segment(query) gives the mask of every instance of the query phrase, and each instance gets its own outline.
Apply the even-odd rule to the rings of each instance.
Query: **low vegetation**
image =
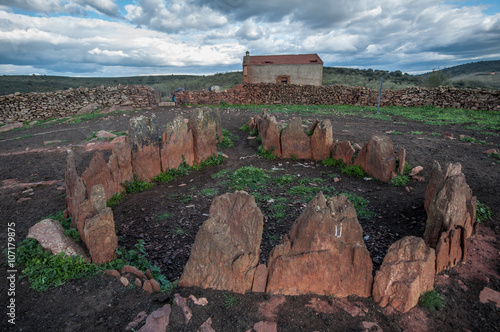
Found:
[[[427,292],[422,295],[419,300],[419,305],[422,307],[429,309],[430,311],[434,311],[437,309],[443,308],[445,305],[443,298],[433,289],[433,290]]]

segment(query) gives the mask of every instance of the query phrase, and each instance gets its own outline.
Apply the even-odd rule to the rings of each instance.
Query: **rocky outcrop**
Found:
[[[331,151],[331,157],[334,159],[339,159],[343,161],[347,166],[351,166],[353,162],[353,157],[355,153],[355,149],[351,145],[350,141],[336,141],[333,145]]]
[[[435,254],[434,249],[427,247],[423,239],[417,237],[409,236],[401,239],[391,245],[383,261],[381,268],[376,274],[373,287],[373,299],[383,307],[390,305],[395,309],[403,313],[407,312],[417,304],[421,294],[433,289],[435,272]]]
[[[86,198],[87,192],[85,184],[81,178],[79,177],[76,169],[74,152],[71,150],[67,150],[68,153],[66,161],[65,177],[66,195],[66,204],[68,215],[72,217],[71,227],[75,228],[77,227],[79,210],[80,204],[84,202]]]
[[[439,164],[435,162],[430,180],[426,192],[426,202],[428,202],[426,226],[424,234],[424,239],[427,245],[436,249],[436,271],[438,272],[451,267],[462,261],[466,254],[466,244],[465,240],[474,233],[476,225],[476,211],[477,201],[466,181],[465,176],[461,171],[461,165],[458,163],[448,165],[443,172]]]
[[[283,130],[281,134],[281,150],[283,158],[310,159],[312,158],[311,145],[311,140],[309,136],[305,133],[302,127],[302,121],[300,117],[295,117],[290,120],[288,124]]]
[[[161,146],[161,162],[163,171],[170,169],[175,169],[185,161],[188,165],[192,166],[194,162],[193,134],[181,115],[174,118],[172,123],[167,124],[163,136]]]
[[[331,123],[329,119],[321,120],[316,126],[313,126],[313,133],[311,137],[311,145],[312,159],[320,161],[325,159],[329,157],[333,143],[333,129]]]
[[[83,203],[80,207],[79,223],[83,221],[83,230],[79,230],[91,256],[93,262],[97,264],[107,263],[114,259],[118,241],[115,231],[113,215],[111,208],[106,207],[106,201],[104,187],[103,185],[96,185],[91,188],[90,196],[88,200]]]
[[[104,186],[106,200],[111,198],[115,191],[115,185],[111,171],[110,167],[107,164],[105,159],[103,155],[100,151],[94,153],[88,167],[82,174],[82,179],[86,186],[87,192],[90,192],[90,189],[95,185],[100,184]]]
[[[392,141],[388,136],[372,136],[370,140],[365,144],[355,159],[354,164],[359,165],[371,176],[383,182],[387,182],[392,179],[392,175],[395,169],[395,158]]]
[[[216,111],[209,108],[198,108],[192,110],[189,119],[188,125],[193,134],[193,146],[195,162],[199,163],[204,160],[213,155],[217,152],[217,138],[218,128]],[[222,137],[222,133],[220,133],[220,137]]]
[[[344,195],[326,199],[321,192],[313,199],[295,222],[288,236],[283,239],[281,243],[272,250],[268,262],[269,276],[266,290],[270,293],[280,293],[286,295],[295,295],[311,293],[344,297],[350,295],[356,295],[364,297],[371,297],[372,283],[372,261],[363,240],[361,227],[358,221],[354,207]]]
[[[62,252],[69,256],[80,256],[89,262],[90,260],[75,241],[65,235],[65,231],[61,224],[58,221],[50,219],[45,219],[30,227],[27,237],[37,240],[43,249],[51,251],[54,256]]]
[[[263,228],[263,216],[256,204],[254,197],[243,191],[238,191],[219,196],[214,199],[210,209],[210,218],[204,222],[196,236],[189,259],[184,270],[178,286],[191,287],[211,288],[242,293],[251,290],[255,271],[259,260],[260,246]]]
[[[153,113],[150,118],[143,116],[136,117],[131,119],[129,125],[129,132],[130,142],[132,149],[132,166],[133,172],[140,180],[150,181],[155,176],[161,173],[160,144],[160,138],[159,129],[157,124],[155,115]]]
[[[262,146],[263,150],[272,151],[274,156],[281,157],[281,151],[280,132],[279,125],[275,117],[270,115],[264,111],[262,117],[255,120],[258,126],[258,131],[261,136]]]

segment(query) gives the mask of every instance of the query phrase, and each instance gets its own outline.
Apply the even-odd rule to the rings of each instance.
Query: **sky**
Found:
[[[324,61],[325,66],[388,70],[417,74],[471,62],[500,59],[500,0],[317,0],[313,1],[295,0],[19,0],[0,0],[0,75],[26,75],[33,74],[62,76],[111,77],[149,75],[191,74],[202,75],[241,70],[242,59],[246,51],[253,55],[317,53]]]

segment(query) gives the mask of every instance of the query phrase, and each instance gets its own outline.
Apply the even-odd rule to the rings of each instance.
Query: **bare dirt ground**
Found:
[[[370,330],[399,331],[500,331],[500,309],[493,303],[480,303],[479,294],[485,286],[500,292],[500,210],[498,189],[500,185],[500,164],[482,152],[487,148],[500,148],[500,136],[487,135],[468,129],[464,125],[436,126],[395,118],[391,121],[382,121],[354,116],[301,116],[312,124],[313,119],[329,118],[333,125],[334,138],[364,145],[372,135],[395,131],[402,135],[391,135],[396,151],[404,147],[407,151],[407,160],[412,166],[423,165],[422,175],[426,181],[409,183],[407,188],[379,182],[375,180],[369,181],[341,174],[339,169],[308,161],[268,160],[256,156],[257,142],[238,129],[256,112],[221,110],[222,124],[234,137],[234,147],[221,150],[230,157],[221,165],[200,170],[165,184],[156,184],[151,190],[127,196],[114,210],[115,222],[120,246],[130,249],[140,240],[144,240],[148,257],[172,281],[180,277],[198,229],[207,218],[212,198],[206,189],[222,194],[229,190],[227,176],[213,179],[211,175],[227,169],[231,173],[243,166],[251,165],[267,170],[275,169],[271,176],[296,175],[295,183],[284,187],[271,185],[261,194],[280,199],[286,204],[285,216],[277,217],[273,205],[277,204],[264,195],[257,202],[266,217],[261,249],[261,262],[266,262],[270,250],[289,229],[305,206],[304,198],[289,193],[290,186],[297,185],[327,187],[330,194],[345,192],[353,193],[370,201],[368,209],[377,216],[370,218],[359,218],[374,265],[378,269],[390,244],[407,235],[422,236],[425,226],[424,195],[433,160],[439,161],[443,166],[450,162],[460,162],[468,183],[478,200],[493,209],[494,219],[481,224],[477,235],[468,242],[468,256],[466,262],[436,277],[436,291],[444,297],[445,307],[435,311],[417,307],[404,315],[378,306],[373,300],[352,296],[345,299],[312,295],[276,297],[261,293],[231,294],[227,292],[192,288],[177,288],[171,293],[149,294],[137,288],[126,288],[118,280],[106,275],[90,279],[68,281],[65,285],[40,293],[30,288],[26,279],[16,280],[16,325],[6,322],[7,283],[2,282],[2,330],[17,331],[122,331],[142,310],[148,314],[167,303],[172,303],[174,293],[208,298],[208,306],[198,306],[187,300],[194,316],[186,326],[181,309],[173,305],[168,331],[196,331],[210,317],[215,331],[246,331],[262,320],[277,322],[278,331],[365,331],[374,323]],[[80,175],[88,165],[93,152],[83,147],[91,133],[100,130],[127,131],[129,119],[135,115],[155,113],[162,125],[180,113],[188,116],[190,108],[158,108],[150,111],[139,111],[71,124],[63,123],[0,134],[0,203],[2,230],[0,237],[3,251],[7,242],[7,223],[15,222],[17,242],[24,239],[33,223],[64,208],[64,175],[66,151],[70,147],[75,151],[77,169]],[[491,144],[487,146],[441,137],[446,130],[458,138],[461,134],[475,137]],[[7,266],[3,254],[1,261],[2,280],[6,280]],[[295,114],[276,113],[278,120],[287,120]],[[227,304],[229,295],[237,300],[231,305]],[[104,150],[107,157],[111,150]]]

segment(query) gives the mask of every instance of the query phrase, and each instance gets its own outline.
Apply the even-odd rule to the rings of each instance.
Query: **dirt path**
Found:
[[[407,151],[407,159],[413,166],[422,165],[426,181],[410,183],[409,189],[342,175],[338,169],[312,162],[261,159],[254,155],[258,144],[239,129],[255,112],[223,110],[222,126],[238,137],[233,148],[222,149],[229,157],[223,165],[191,172],[186,176],[138,194],[130,195],[114,209],[116,227],[120,245],[130,249],[140,239],[145,241],[149,259],[159,266],[170,281],[178,278],[187,259],[196,232],[207,216],[212,197],[202,194],[207,189],[215,189],[219,195],[228,190],[228,178],[214,179],[210,176],[222,170],[234,171],[243,166],[252,165],[266,170],[277,169],[274,174],[301,175],[297,178],[321,179],[320,183],[334,193],[347,192],[354,193],[370,201],[368,209],[376,214],[376,218],[360,218],[366,243],[377,269],[389,245],[405,235],[422,236],[426,218],[423,208],[423,198],[433,159],[442,163],[461,162],[468,182],[478,200],[493,209],[496,219],[481,224],[479,235],[470,241],[468,261],[455,269],[436,276],[436,289],[444,298],[446,307],[433,313],[418,307],[403,315],[380,308],[373,300],[350,297],[346,300],[314,296],[286,297],[283,303],[265,294],[234,295],[237,304],[227,306],[227,292],[186,288],[179,288],[174,291],[186,296],[207,297],[209,304],[203,307],[187,301],[194,313],[191,322],[185,327],[180,307],[173,307],[169,331],[195,331],[210,317],[215,331],[246,331],[262,320],[276,321],[279,331],[363,331],[367,323],[375,323],[385,331],[436,331],[496,331],[500,325],[500,311],[493,303],[479,303],[479,293],[486,286],[500,292],[500,247],[498,239],[500,234],[498,191],[500,184],[500,165],[482,152],[491,147],[441,137],[443,132],[476,137],[500,148],[500,136],[485,136],[459,125],[438,127],[401,119],[382,121],[352,116],[330,116],[335,139],[346,140],[362,145],[373,135],[395,131],[403,134],[391,135],[396,151],[403,146]],[[0,137],[0,207],[4,231],[0,235],[3,250],[6,244],[6,222],[16,222],[16,240],[24,239],[30,227],[39,219],[64,209],[64,168],[67,148],[75,149],[77,169],[80,175],[86,168],[95,149],[101,142],[89,146],[86,140],[94,132],[102,129],[115,132],[127,130],[130,118],[136,115],[155,113],[160,124],[164,124],[178,114],[188,117],[188,108],[158,109],[150,111],[140,111],[72,124],[57,124],[46,127],[37,126],[26,130],[2,133]],[[149,313],[172,300],[173,294],[150,295],[137,288],[127,289],[109,275],[97,278],[72,281],[43,293],[32,291],[25,279],[18,280],[16,292],[17,315],[15,328],[7,324],[4,314],[1,326],[13,331],[120,331],[142,311]],[[270,186],[266,194],[273,198],[280,197],[287,201],[286,217],[277,218],[265,197],[258,202],[266,218],[260,259],[264,263],[271,249],[288,230],[304,207],[304,202],[280,188]],[[278,120],[288,120],[294,114],[276,114]],[[315,307],[316,298],[327,304],[327,309]],[[6,286],[2,284],[2,303],[6,303]],[[321,116],[302,116],[303,120],[311,121]],[[262,309],[275,306],[271,314]],[[340,178],[340,182],[333,183],[333,174]],[[2,257],[2,271],[8,270]],[[163,221],[159,215],[169,215]],[[110,151],[103,150],[107,158]]]

